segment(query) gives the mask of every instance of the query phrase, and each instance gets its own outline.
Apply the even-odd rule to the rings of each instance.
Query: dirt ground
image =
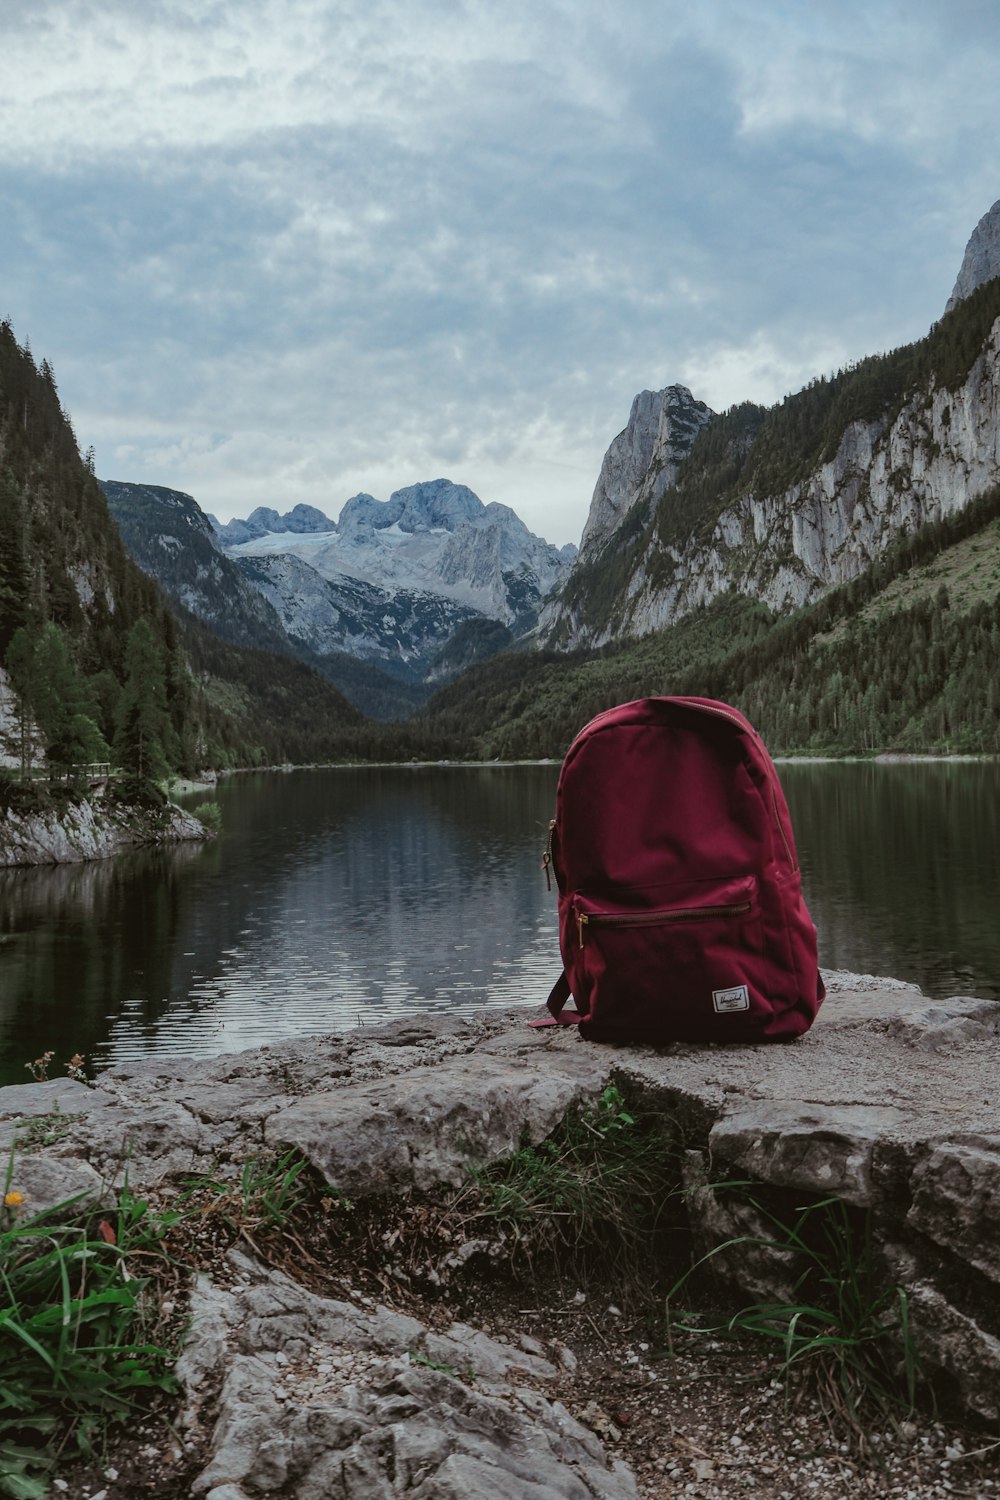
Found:
[[[615,1302],[608,1288],[620,1285],[604,1273],[560,1273],[557,1265],[492,1269],[473,1260],[444,1287],[432,1283],[422,1247],[400,1257],[405,1238],[392,1239],[392,1215],[360,1227],[350,1242],[332,1243],[323,1231],[252,1241],[263,1256],[319,1293],[336,1297],[362,1294],[439,1329],[456,1318],[470,1323],[499,1340],[551,1359],[565,1371],[561,1402],[634,1470],[642,1500],[681,1496],[751,1500],[853,1500],[857,1496],[938,1500],[954,1497],[1000,1498],[1000,1435],[968,1430],[925,1409],[915,1416],[879,1417],[863,1435],[835,1412],[824,1412],[814,1385],[789,1390],[779,1377],[773,1344],[724,1330],[730,1310],[705,1300],[683,1317],[715,1332],[684,1333],[675,1321],[668,1333],[661,1290],[645,1287]],[[166,1406],[121,1435],[97,1464],[65,1466],[51,1491],[74,1500],[173,1500],[188,1495],[205,1457],[176,1436]],[[225,1251],[231,1236],[207,1225],[199,1241],[183,1249],[189,1260],[226,1281]]]

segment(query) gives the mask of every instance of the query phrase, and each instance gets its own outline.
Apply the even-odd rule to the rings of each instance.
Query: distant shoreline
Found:
[[[177,780],[171,784],[171,796],[185,796],[213,791],[218,781],[234,775],[288,773],[315,770],[330,771],[376,769],[409,770],[446,769],[494,769],[528,767],[561,767],[562,756],[536,759],[492,760],[485,761],[450,759],[393,761],[353,761],[293,763],[224,768],[217,773],[213,781],[200,778]],[[899,764],[956,764],[997,763],[1000,756],[986,753],[964,754],[960,753],[938,754],[915,752],[880,752],[873,755],[773,755],[773,762],[780,766],[842,764],[894,765]]]

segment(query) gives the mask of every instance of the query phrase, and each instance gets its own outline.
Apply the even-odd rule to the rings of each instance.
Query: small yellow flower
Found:
[[[25,1200],[25,1194],[16,1190],[11,1190],[6,1193],[3,1200],[5,1207],[15,1208],[21,1206]]]

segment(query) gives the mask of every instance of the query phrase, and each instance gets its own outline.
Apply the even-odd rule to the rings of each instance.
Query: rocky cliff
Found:
[[[982,285],[1000,274],[1000,199],[979,222],[970,238],[957,279],[946,309],[950,311]]]
[[[635,504],[648,497],[656,480],[665,489],[675,482],[681,464],[688,455],[699,431],[712,420],[713,412],[684,386],[674,385],[656,393],[644,390],[634,398],[627,427],[614,439],[604,459],[581,540],[581,555],[597,553]]]
[[[80,801],[50,812],[26,814],[10,809],[0,811],[0,867],[71,864],[102,858],[139,846],[209,839],[210,833],[197,817],[168,802],[162,807],[140,807],[118,804],[102,799]]]
[[[1000,202],[974,232],[948,310],[924,341],[818,382],[769,411],[748,406],[717,417],[680,386],[636,397],[629,425],[610,447],[593,500],[577,566],[541,618],[542,635],[561,646],[595,645],[660,629],[732,590],[763,601],[778,612],[797,607],[865,571],[899,535],[954,514],[1000,480]]]

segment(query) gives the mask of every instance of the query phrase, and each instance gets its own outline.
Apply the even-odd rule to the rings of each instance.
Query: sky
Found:
[[[853,360],[921,337],[944,309],[972,229],[1000,196],[1000,5],[983,0],[301,0],[0,0],[0,311],[38,362],[47,357],[82,450],[93,445],[99,477],[180,488],[223,521],[264,506],[314,505],[335,519],[346,499],[444,476],[515,509],[532,530],[558,544],[579,540],[603,456],[640,390],[681,383],[717,411],[747,398],[768,404]]]

